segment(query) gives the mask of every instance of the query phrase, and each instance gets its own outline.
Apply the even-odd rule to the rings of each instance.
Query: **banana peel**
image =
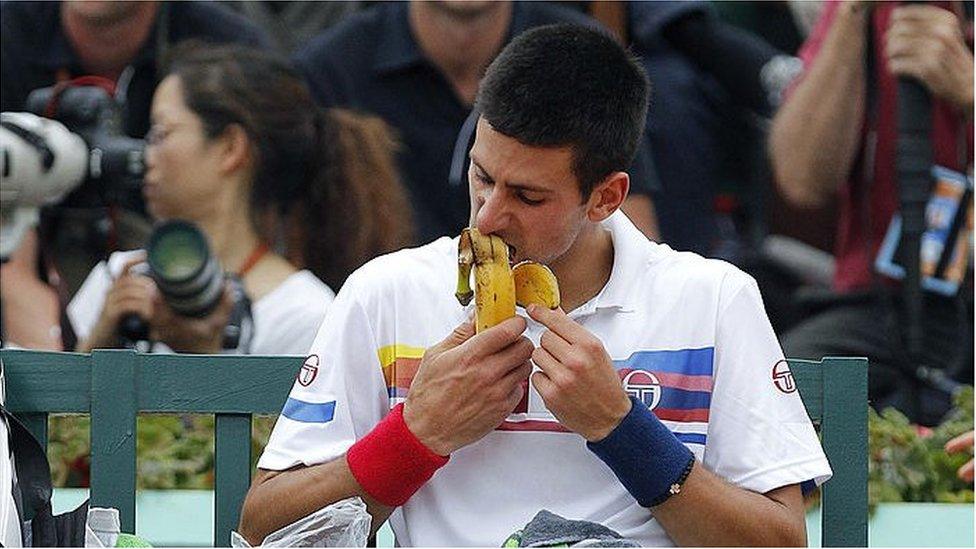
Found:
[[[557,279],[550,269],[544,265],[531,261],[524,261],[512,267],[510,263],[508,245],[497,235],[482,235],[476,228],[465,228],[459,238],[457,297],[462,306],[466,306],[474,297],[476,306],[475,320],[476,332],[480,332],[514,316],[516,304],[525,307],[533,303],[550,308],[558,308],[560,301]],[[474,271],[474,289],[471,285],[472,270]]]

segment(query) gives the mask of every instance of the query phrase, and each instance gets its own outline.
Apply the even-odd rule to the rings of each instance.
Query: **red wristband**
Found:
[[[398,404],[371,432],[350,447],[346,454],[346,459],[351,472],[365,492],[378,502],[388,506],[401,506],[432,477],[437,470],[448,462],[449,458],[435,453],[425,446],[408,428],[403,418],[403,404]]]

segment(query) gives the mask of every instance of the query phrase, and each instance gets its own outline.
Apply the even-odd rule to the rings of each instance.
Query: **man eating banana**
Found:
[[[241,533],[256,545],[269,533],[334,502],[359,495],[368,505],[374,531],[388,518],[400,546],[498,546],[542,509],[573,519],[599,523],[642,545],[799,545],[807,543],[800,485],[820,484],[832,474],[794,386],[771,375],[784,370],[783,355],[767,319],[755,281],[731,265],[649,242],[620,211],[631,183],[626,172],[644,126],[649,86],[643,70],[612,38],[591,29],[562,25],[536,28],[516,37],[486,70],[475,104],[480,114],[470,164],[471,227],[464,234],[375,259],[353,273],[333,302],[272,434],[242,512]]]

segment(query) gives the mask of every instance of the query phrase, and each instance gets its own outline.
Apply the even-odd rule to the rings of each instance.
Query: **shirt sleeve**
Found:
[[[813,480],[819,485],[830,477],[831,471],[811,422],[794,383],[781,349],[766,315],[756,281],[743,273],[737,272],[725,278],[717,328],[714,385],[708,432],[709,443],[705,451],[703,462],[710,470],[738,486],[761,493],[784,486]]]
[[[389,412],[389,397],[378,355],[374,326],[359,297],[356,281],[351,276],[329,308],[274,428],[267,446],[258,463],[259,469],[282,470],[301,464],[308,466],[330,461],[342,455],[353,443],[371,430]]]

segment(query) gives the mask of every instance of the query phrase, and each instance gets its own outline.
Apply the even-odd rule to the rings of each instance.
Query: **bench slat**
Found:
[[[95,350],[92,354],[91,389],[91,506],[114,507],[119,510],[122,532],[135,532],[136,444],[136,393],[132,389],[135,385],[139,356],[131,352]]]
[[[215,504],[214,547],[225,547],[230,545],[230,532],[238,526],[241,507],[250,484],[251,416],[247,414],[217,414],[215,424],[216,437],[215,446],[215,489],[216,497]]]

